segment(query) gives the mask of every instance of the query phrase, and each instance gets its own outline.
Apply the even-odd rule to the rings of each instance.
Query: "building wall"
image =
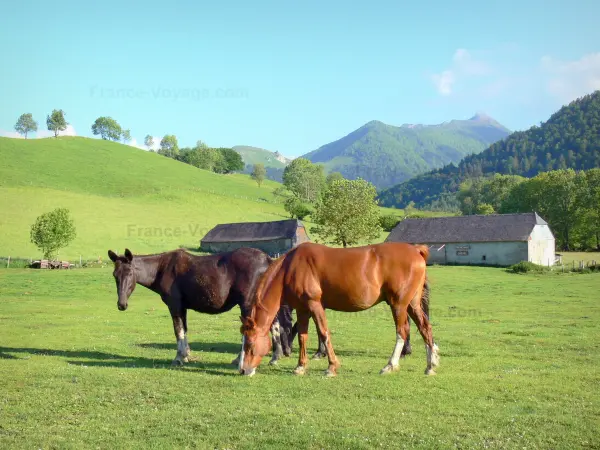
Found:
[[[508,266],[519,262],[528,260],[528,242],[484,242],[470,243],[447,243],[440,252],[434,250],[442,244],[431,244],[437,246],[430,250],[430,254],[429,263],[445,264],[464,264],[491,265]]]
[[[212,243],[201,243],[201,251],[213,253],[217,253],[231,251],[239,248],[246,247],[257,248],[272,256],[274,255],[283,253],[292,248],[292,239],[278,239],[276,240],[248,242],[234,242]]]
[[[555,255],[555,239],[548,225],[536,225],[533,230],[530,236],[530,240],[528,241],[529,255],[528,261],[545,266],[550,266],[554,265]]]

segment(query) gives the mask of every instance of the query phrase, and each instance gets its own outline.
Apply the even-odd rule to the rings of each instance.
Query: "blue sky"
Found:
[[[600,88],[600,28],[597,24],[600,1],[503,1],[418,2],[374,1],[360,3],[307,1],[291,6],[278,1],[172,2],[102,2],[98,5],[81,2],[11,2],[3,5],[0,15],[0,44],[4,60],[0,68],[0,134],[12,136],[17,117],[31,111],[46,137],[45,117],[55,108],[64,110],[71,125],[69,133],[91,137],[91,125],[98,116],[113,116],[141,144],[145,135],[176,134],[181,146],[192,146],[199,138],[211,146],[254,145],[295,157],[340,138],[369,121],[377,120],[394,125],[409,123],[434,124],[453,119],[465,119],[482,110],[512,130],[521,130],[543,121],[565,103]]]

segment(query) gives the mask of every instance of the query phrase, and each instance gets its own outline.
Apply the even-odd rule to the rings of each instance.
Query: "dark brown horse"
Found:
[[[243,350],[240,373],[251,376],[271,347],[268,337],[269,327],[282,304],[287,304],[297,311],[300,354],[295,373],[301,375],[305,373],[308,360],[306,353],[307,333],[310,317],[314,320],[320,337],[325,344],[329,363],[326,375],[335,377],[339,364],[333,349],[324,309],[351,312],[356,312],[368,309],[384,301],[390,306],[396,327],[396,344],[387,365],[380,372],[386,373],[398,370],[401,350],[408,337],[408,315],[414,321],[425,342],[427,357],[426,375],[434,375],[434,369],[439,363],[438,349],[434,342],[430,323],[422,308],[423,302],[429,296],[426,272],[426,263],[429,253],[428,247],[392,242],[353,248],[331,248],[323,245],[306,242],[289,251],[273,263],[261,278],[255,293],[256,297],[250,317],[242,318]]]
[[[175,336],[177,340],[177,353],[172,365],[182,365],[188,361],[190,350],[187,337],[187,313],[188,309],[207,314],[219,314],[229,311],[236,306],[240,307],[242,317],[249,317],[254,299],[254,292],[261,276],[272,262],[271,258],[260,250],[252,248],[241,248],[230,252],[204,256],[191,255],[181,249],[159,254],[134,256],[128,248],[123,256],[119,256],[109,249],[108,256],[114,263],[114,276],[117,288],[118,300],[117,305],[119,310],[124,311],[128,308],[128,300],[137,283],[158,294],[169,310],[172,318]],[[273,345],[274,349],[272,365],[283,355],[277,317],[272,324]],[[238,364],[239,356],[231,364]]]

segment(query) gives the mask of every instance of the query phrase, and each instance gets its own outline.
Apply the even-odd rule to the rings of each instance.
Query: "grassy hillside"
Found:
[[[495,143],[479,154],[465,157],[458,165],[451,164],[418,176],[408,181],[385,190],[380,195],[381,203],[389,206],[402,207],[413,201],[417,207],[430,207],[433,202],[445,201],[458,191],[461,182],[469,178],[491,175],[495,173],[517,175],[532,177],[541,172],[571,168],[578,170],[585,170],[600,166],[600,90],[574,101],[562,107],[540,126],[534,126],[527,130],[513,133],[505,139]]]
[[[266,167],[280,168],[283,169],[286,165],[285,161],[289,160],[277,152],[273,152],[260,148],[249,146],[235,146],[231,147],[240,154],[243,160],[246,165],[262,164]]]
[[[245,165],[244,173],[248,174],[252,172],[255,164],[264,164],[267,173],[266,177],[271,180],[279,182],[282,182],[283,172],[287,164],[291,159],[285,157],[277,152],[273,152],[260,148],[248,146],[234,146],[233,149],[241,155]]]
[[[77,239],[59,254],[61,258],[105,258],[108,247],[121,251],[127,245],[135,252],[163,251],[183,246],[198,248],[201,237],[213,226],[226,221],[278,220],[286,216],[282,206],[276,203],[272,191],[279,184],[266,180],[260,189],[247,175],[221,175],[201,170],[154,153],[112,142],[79,137],[61,137],[31,140],[0,138],[0,249],[1,256],[39,257],[39,251],[29,240],[29,228],[37,216],[62,205],[70,209],[77,228]]]
[[[437,125],[404,125],[400,127],[391,126],[378,121],[371,121],[343,138],[323,146],[303,156],[313,162],[324,164],[327,171],[339,171],[347,178],[353,179],[361,177],[371,182],[379,189],[386,188],[410,178],[416,175],[452,162],[457,162],[467,155],[480,152],[491,144],[509,135],[509,130],[487,116],[477,115],[469,120],[455,120]]]

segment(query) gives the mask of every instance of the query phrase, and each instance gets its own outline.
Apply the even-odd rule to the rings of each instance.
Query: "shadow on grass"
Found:
[[[132,357],[96,351],[78,351],[32,348],[0,347],[0,359],[10,359],[23,360],[30,359],[27,357],[20,358],[9,353],[14,353],[31,355],[54,356],[66,358],[66,362],[72,365],[102,367],[129,368],[178,369],[208,373],[216,375],[229,376],[239,375],[236,366],[229,363],[221,363],[198,361],[197,356],[192,353],[190,362],[184,365],[183,368],[171,365],[173,359],[154,359],[142,357]],[[236,346],[236,354],[240,347]]]
[[[189,345],[192,352],[228,353],[234,355],[241,351],[241,339],[239,344],[228,342],[189,342]],[[164,350],[171,350],[175,353],[177,349],[177,344],[175,340],[173,343],[147,343],[137,344],[138,347]]]

